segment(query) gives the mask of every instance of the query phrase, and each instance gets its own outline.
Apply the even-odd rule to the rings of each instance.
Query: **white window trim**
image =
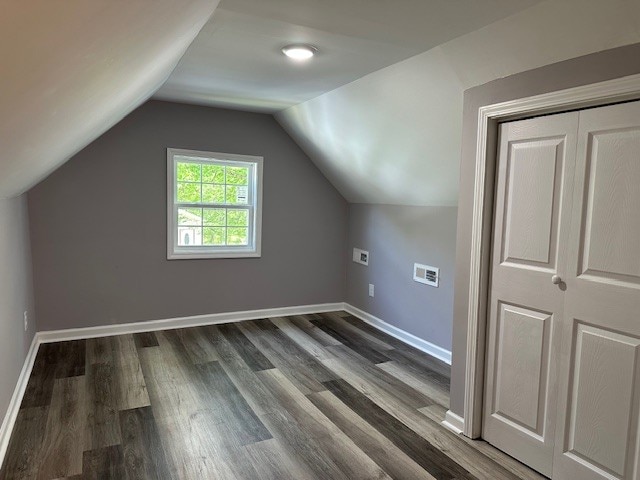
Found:
[[[167,153],[167,260],[188,259],[241,258],[253,258],[261,256],[262,193],[263,157],[213,152],[168,148]],[[177,214],[178,208],[176,200],[175,178],[176,166],[175,156],[186,156],[200,158],[207,160],[212,159],[231,162],[246,162],[255,164],[254,174],[255,179],[250,198],[256,199],[251,228],[252,241],[249,246],[200,246],[182,247],[178,246],[177,231]]]

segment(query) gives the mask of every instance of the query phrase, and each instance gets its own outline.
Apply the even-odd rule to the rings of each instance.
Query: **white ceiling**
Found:
[[[219,0],[138,0],[116,1],[92,0],[18,0],[1,2],[0,15],[0,198],[21,194],[55,169],[152,95],[166,79],[188,46],[217,6]]]
[[[209,105],[273,112],[304,102],[382,68],[410,57],[536,4],[541,0],[399,0],[390,1],[352,0],[223,0],[214,15],[204,27],[164,86],[155,94],[156,98]],[[281,54],[281,48],[290,43],[310,43],[319,47],[319,53],[310,63],[294,64]]]

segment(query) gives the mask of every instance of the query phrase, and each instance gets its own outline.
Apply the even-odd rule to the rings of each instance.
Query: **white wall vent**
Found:
[[[426,284],[431,286],[438,287],[439,281],[439,268],[429,266],[421,264],[415,263],[414,266],[414,274],[413,279],[417,282]]]
[[[359,263],[363,265],[368,266],[369,258],[369,252],[361,249],[355,248],[353,250],[353,261],[357,263]]]

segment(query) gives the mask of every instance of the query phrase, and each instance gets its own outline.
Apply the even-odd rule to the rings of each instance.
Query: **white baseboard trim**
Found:
[[[0,428],[0,466],[1,468],[9,443],[10,439],[19,411],[35,361],[39,345],[37,333],[33,338],[22,368],[7,411]]]
[[[451,366],[451,352],[445,349],[418,337],[386,322],[362,310],[347,303],[344,303],[344,310],[357,317],[374,327],[424,352],[440,360]]]
[[[464,429],[464,419],[460,416],[454,413],[450,410],[448,410],[445,415],[445,419],[442,423],[445,427],[457,434],[462,434]]]
[[[79,339],[83,339],[162,330],[219,324],[274,317],[309,314],[344,310],[344,303],[332,303],[245,311],[210,314],[130,323],[91,327],[38,332],[39,343],[46,343]]]

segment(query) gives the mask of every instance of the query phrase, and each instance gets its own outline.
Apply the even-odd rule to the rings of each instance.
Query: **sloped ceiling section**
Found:
[[[219,0],[135,0],[120,2],[107,2],[100,0],[31,0],[27,1],[3,1],[0,7],[0,146],[0,198],[19,195],[35,184],[143,102],[165,81],[186,49],[216,8]]]
[[[502,77],[571,58],[624,45],[640,42],[640,3],[636,0],[549,0],[406,60],[368,75],[356,81],[276,114],[276,118],[301,146],[349,202],[409,205],[456,205],[458,193],[459,159],[462,133],[462,103],[464,90]]]
[[[202,30],[168,80],[156,94],[154,98],[268,112],[272,113],[311,99],[381,69],[532,6],[542,0],[404,0],[382,1],[360,0],[223,0],[212,18]],[[281,48],[291,43],[309,43],[320,47],[312,63],[295,64],[282,55]]]
[[[349,202],[418,205],[455,205],[457,198],[458,170],[455,164],[459,162],[463,87],[439,47],[423,54],[386,68],[343,87],[284,111],[275,116]]]

